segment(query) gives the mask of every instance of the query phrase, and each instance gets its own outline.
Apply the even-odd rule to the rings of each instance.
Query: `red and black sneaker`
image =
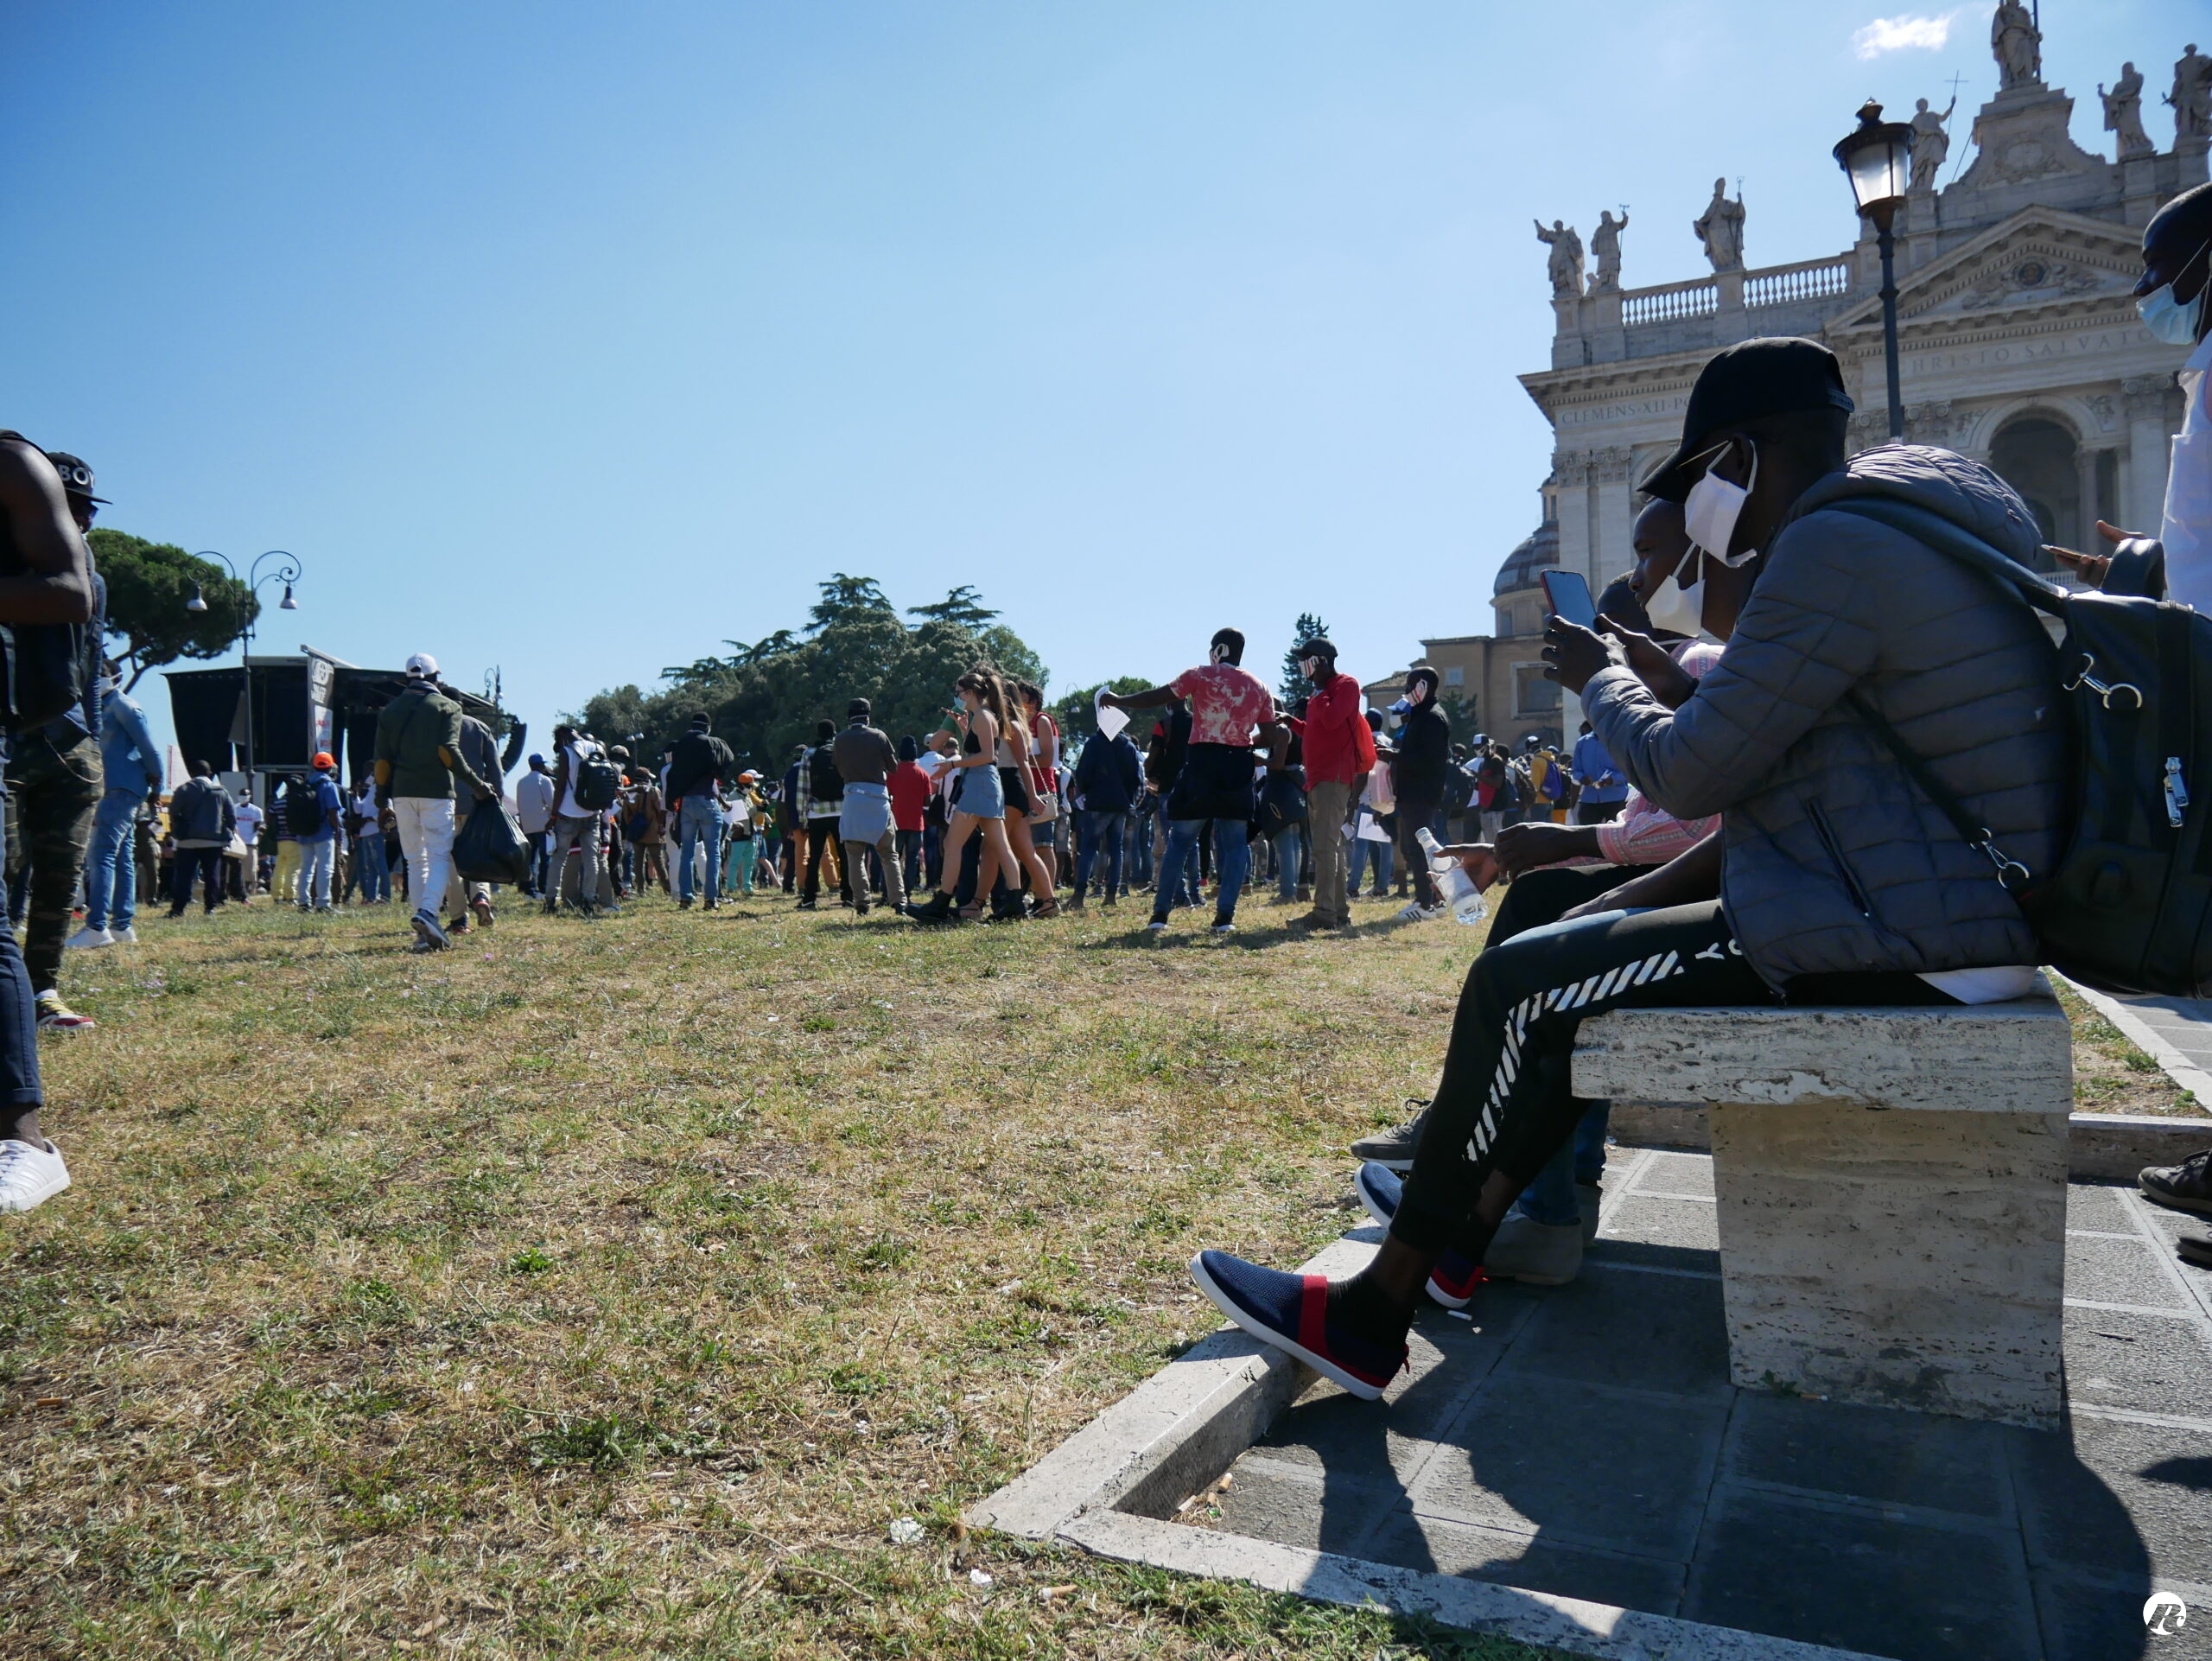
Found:
[[[1199,1287],[1230,1321],[1263,1341],[1294,1356],[1361,1399],[1377,1400],[1397,1372],[1407,1365],[1408,1347],[1402,1334],[1389,1345],[1353,1332],[1328,1318],[1328,1280],[1323,1276],[1291,1274],[1260,1267],[1220,1251],[1206,1251],[1192,1258],[1190,1270]]]
[[[1446,1251],[1436,1263],[1425,1286],[1430,1298],[1448,1309],[1464,1309],[1487,1278],[1481,1265],[1458,1251]],[[1402,1199],[1403,1180],[1384,1162],[1371,1160],[1363,1165],[1355,1180],[1356,1193],[1370,1219],[1388,1228]]]

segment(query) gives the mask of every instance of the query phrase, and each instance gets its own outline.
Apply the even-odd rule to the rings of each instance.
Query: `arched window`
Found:
[[[2084,509],[2094,514],[2095,504],[2083,504],[2077,442],[2069,429],[2047,417],[2029,415],[2007,422],[1996,434],[1991,448],[1991,465],[2024,499],[2038,522],[2042,541],[2079,550],[2088,546],[2094,526]],[[2039,554],[2036,568],[2047,571],[2055,570],[2055,562]]]

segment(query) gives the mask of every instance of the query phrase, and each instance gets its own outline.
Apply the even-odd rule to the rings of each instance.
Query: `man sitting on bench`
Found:
[[[1580,1020],[1623,1007],[1980,1002],[2021,996],[2032,987],[2037,941],[1990,863],[1916,787],[1847,694],[1885,717],[2016,860],[2039,869],[2055,855],[2065,756],[2052,644],[2024,601],[1898,530],[1829,507],[1854,497],[1889,497],[1942,515],[2025,563],[2040,543],[2034,516],[2004,482],[1981,465],[1933,448],[1886,444],[1846,461],[1847,396],[1834,354],[1808,340],[1751,340],[1710,360],[1691,393],[1680,449],[1644,483],[1647,492],[1681,500],[1697,549],[1676,577],[1687,589],[1707,563],[1758,566],[1751,598],[1719,661],[1671,709],[1637,675],[1664,680],[1657,646],[1608,622],[1604,636],[1551,619],[1547,671],[1580,696],[1601,741],[1649,799],[1680,818],[1722,814],[1722,830],[1672,862],[1477,958],[1463,989],[1437,1094],[1385,1241],[1365,1270],[1341,1283],[1281,1272],[1209,1251],[1192,1260],[1193,1277],[1230,1320],[1363,1397],[1377,1397],[1405,1362],[1407,1333],[1422,1289],[1455,1306],[1471,1296],[1486,1244],[1519,1191],[1570,1135],[1585,1105],[1570,1094],[1567,1064]]]

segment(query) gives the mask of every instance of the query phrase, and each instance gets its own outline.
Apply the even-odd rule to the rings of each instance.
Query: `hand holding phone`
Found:
[[[1586,579],[1579,572],[1548,570],[1541,573],[1540,578],[1551,614],[1588,630],[1596,628],[1597,608]]]

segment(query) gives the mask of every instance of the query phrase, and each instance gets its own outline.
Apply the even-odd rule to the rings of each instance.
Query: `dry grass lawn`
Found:
[[[1293,940],[1260,908],[1235,943],[1209,941],[1187,913],[1167,943],[1142,943],[1138,908],[1017,926],[921,932],[891,918],[794,913],[780,895],[708,915],[648,899],[617,921],[509,918],[438,958],[411,957],[390,911],[311,920],[287,908],[141,923],[148,945],[71,961],[69,990],[99,1030],[47,1046],[51,1122],[78,1186],[32,1216],[0,1224],[0,1654],[52,1656],[1249,1656],[1516,1658],[1523,1648],[962,1535],[955,1517],[1215,1324],[1183,1269],[1203,1244],[1291,1264],[1354,1221],[1344,1144],[1428,1090],[1476,933],[1444,922],[1398,929],[1373,905],[1356,939]],[[899,1518],[925,1525],[918,1543],[890,1543]]]

